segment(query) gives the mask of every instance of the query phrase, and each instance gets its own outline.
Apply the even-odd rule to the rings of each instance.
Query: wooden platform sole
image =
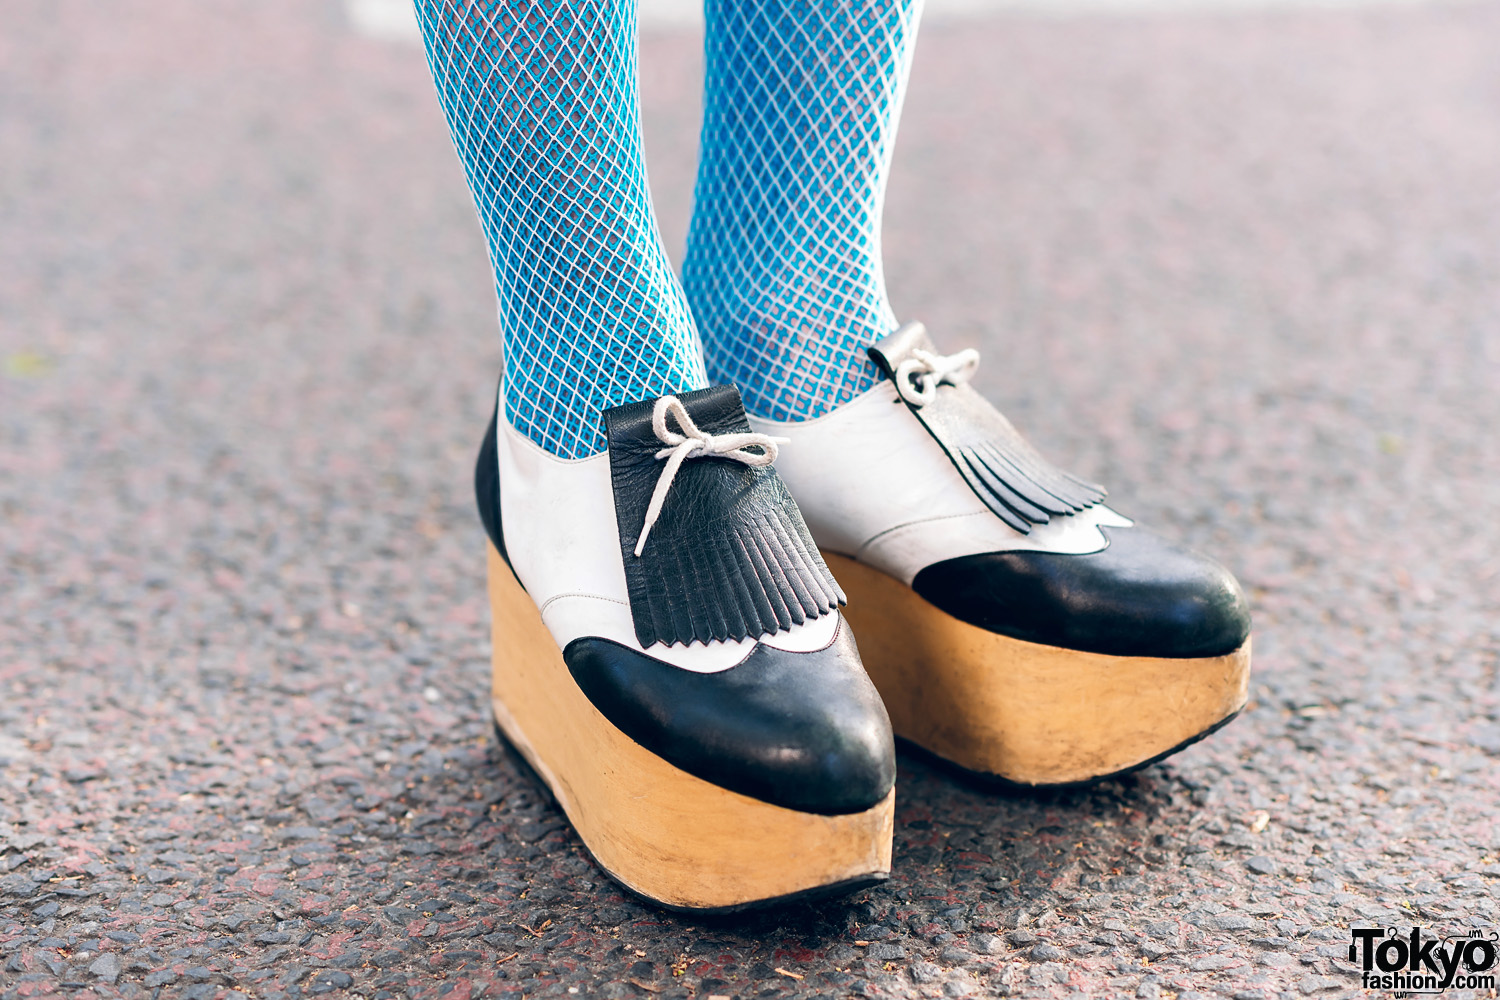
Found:
[[[599,866],[629,890],[661,905],[690,911],[725,912],[796,898],[850,891],[888,878],[891,864],[894,792],[872,809],[857,814],[825,816],[775,806],[713,785],[672,765],[637,744],[608,721],[578,689],[536,607],[492,545],[488,562],[494,645],[492,703],[498,727],[546,783]]]
[[[891,576],[825,550],[826,561],[849,597],[845,613],[854,631],[864,665],[882,695],[897,735],[971,772],[1026,786],[1053,786],[1088,782],[1143,766],[1203,737],[1232,718],[1247,702],[1250,644],[1221,657],[1184,659],[1103,655],[1031,643],[991,633],[949,616]]]

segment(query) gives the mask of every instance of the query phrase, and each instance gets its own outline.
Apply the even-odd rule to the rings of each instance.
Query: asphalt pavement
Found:
[[[852,900],[728,920],[688,920],[633,902],[594,868],[562,818],[494,740],[488,713],[483,543],[469,480],[500,360],[484,246],[417,49],[358,35],[332,0],[0,0],[0,997],[694,997],[1333,997],[1361,991],[1350,926],[1449,936],[1500,929],[1500,5],[1482,3],[1047,17],[1018,12],[928,26],[921,37],[885,222],[887,274],[900,317],[923,320],[947,348],[981,347],[980,385],[1058,463],[1108,485],[1119,509],[1218,556],[1241,576],[1254,603],[1256,664],[1249,709],[1217,736],[1135,776],[1066,795],[993,795],[909,754],[900,759],[894,878]],[[691,31],[644,38],[645,120],[662,228],[676,253],[689,207],[700,67]]]

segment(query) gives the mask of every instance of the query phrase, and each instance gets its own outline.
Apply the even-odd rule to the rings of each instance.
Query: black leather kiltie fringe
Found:
[[[730,459],[704,455],[683,462],[639,558],[633,553],[665,461],[654,457],[664,446],[651,429],[654,399],[608,409],[604,415],[621,548],[636,634],[642,646],[718,640],[734,641],[782,631],[835,611],[846,599],[822,558],[792,498],[772,466],[751,467]],[[694,424],[711,435],[751,431],[737,390],[730,385],[679,394]]]
[[[924,406],[907,405],[943,449],[979,499],[1007,524],[1024,534],[1054,517],[1078,513],[1104,500],[1108,491],[1057,468],[1040,455],[1001,413],[968,384],[943,384]],[[930,340],[920,323],[908,324],[870,348],[869,355],[893,382],[900,366],[916,350],[934,351]]]

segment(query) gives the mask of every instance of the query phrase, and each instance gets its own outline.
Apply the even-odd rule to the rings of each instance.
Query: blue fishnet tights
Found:
[[[905,88],[922,0],[707,0],[707,89],[699,171],[683,281],[703,338],[708,373],[715,382],[737,383],[752,414],[789,421],[819,416],[874,384],[877,372],[864,349],[897,325],[886,297],[880,257],[880,218],[898,116]]]
[[[647,191],[639,125],[635,0],[415,0],[430,69],[478,210],[494,270],[506,359],[505,402],[511,424],[536,443],[563,458],[585,457],[604,448],[598,413],[608,406],[707,385],[704,358],[715,381],[738,383],[752,413],[779,419],[805,419],[825,412],[874,384],[876,374],[863,349],[896,325],[885,295],[880,262],[880,211],[921,0],[708,0],[707,88],[700,168],[684,278],[704,342],[661,247]]]
[[[694,321],[662,247],[647,191],[640,136],[634,0],[415,0],[430,69],[478,210],[495,275],[506,364],[504,392],[507,415],[518,431],[557,456],[577,459],[604,449],[600,412],[608,406],[707,385]]]

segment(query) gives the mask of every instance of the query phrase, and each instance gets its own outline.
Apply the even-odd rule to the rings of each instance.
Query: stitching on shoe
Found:
[[[549,597],[539,608],[539,614],[544,616],[548,608],[556,601],[566,598],[579,598],[594,599],[629,607],[629,601],[617,599],[594,593],[584,592],[564,592]]]

